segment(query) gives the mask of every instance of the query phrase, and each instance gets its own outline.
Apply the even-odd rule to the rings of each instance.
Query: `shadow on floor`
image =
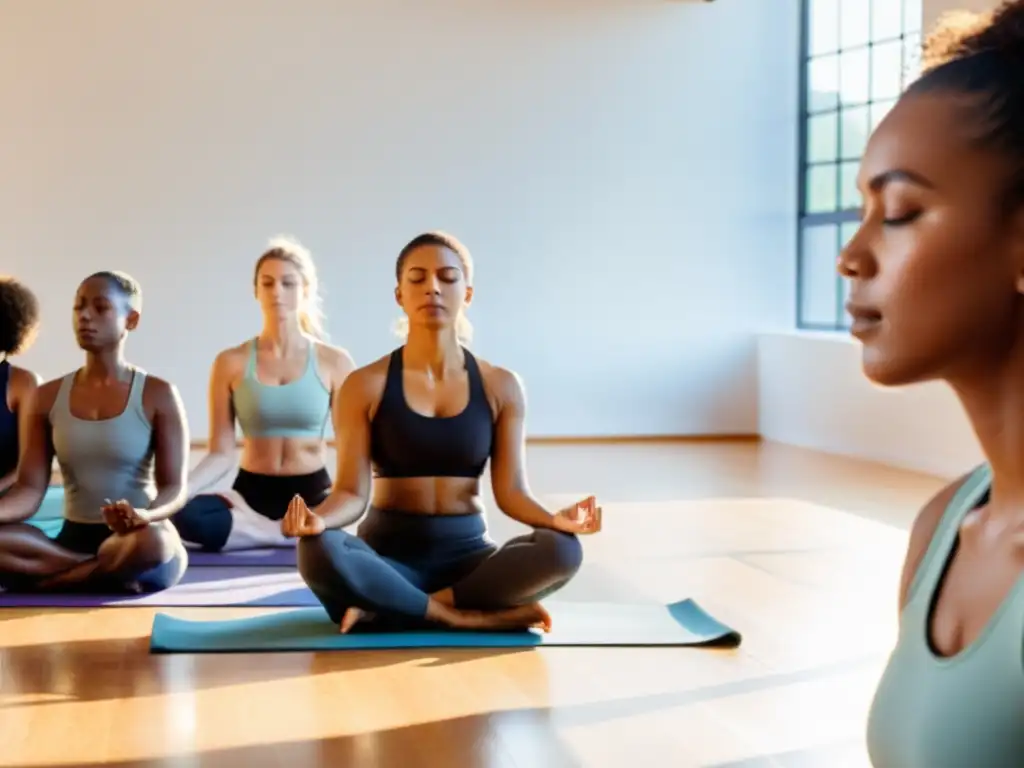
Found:
[[[76,762],[78,768],[128,768],[132,766],[156,768],[187,766],[277,766],[385,768],[404,766],[411,768],[505,768],[573,768],[584,765],[560,736],[560,730],[601,725],[615,720],[821,678],[878,661],[873,656],[786,673],[781,673],[697,689],[555,708],[526,708],[470,715],[371,732],[312,740],[271,743],[189,753],[185,744],[182,753],[132,761]],[[838,745],[763,756],[708,767],[711,768],[839,768],[862,747],[852,742]],[[9,768],[64,768],[34,763]],[[677,765],[690,765],[675,755]]]
[[[0,689],[7,697],[58,696],[75,701],[100,701],[206,690],[229,686],[276,681],[292,678],[382,668],[419,662],[433,667],[531,653],[534,649],[476,649],[440,653],[425,649],[329,653],[262,654],[152,655],[148,652],[149,637],[136,637],[120,640],[111,639],[46,643],[0,648]],[[0,711],[37,705],[33,702],[13,702],[0,705]],[[52,704],[52,699],[37,704]]]

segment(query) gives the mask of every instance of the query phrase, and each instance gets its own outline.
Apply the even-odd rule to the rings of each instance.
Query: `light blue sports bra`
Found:
[[[236,416],[245,437],[266,437],[323,438],[331,409],[331,394],[320,378],[315,345],[311,343],[307,365],[301,377],[284,385],[265,385],[257,379],[257,340],[253,339],[244,375],[232,394],[232,400]]]

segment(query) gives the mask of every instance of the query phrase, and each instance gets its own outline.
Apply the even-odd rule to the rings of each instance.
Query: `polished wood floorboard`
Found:
[[[605,531],[586,541],[586,565],[563,599],[651,598],[668,601],[690,597],[745,635],[739,650],[665,649],[550,649],[480,652],[401,651],[318,654],[149,656],[146,647],[153,609],[0,610],[0,766],[319,766],[475,768],[656,765],[731,768],[868,766],[862,740],[866,711],[896,628],[896,586],[909,521],[923,502],[943,484],[938,479],[767,443],[536,445],[528,452],[533,489],[553,501],[595,491],[605,502]],[[168,609],[181,616],[241,615],[244,610]],[[499,539],[519,531],[516,526],[492,513],[492,529]]]

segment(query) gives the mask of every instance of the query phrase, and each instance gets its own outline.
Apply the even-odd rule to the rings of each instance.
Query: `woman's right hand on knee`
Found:
[[[316,536],[324,532],[325,526],[323,518],[311,511],[301,496],[295,494],[281,523],[282,534],[290,538],[296,538]]]

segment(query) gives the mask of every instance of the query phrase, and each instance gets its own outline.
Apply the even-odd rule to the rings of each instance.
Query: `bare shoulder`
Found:
[[[53,407],[62,383],[65,377],[60,377],[45,382],[36,387],[34,393],[34,411],[39,414],[48,413]]]
[[[924,540],[925,547],[929,543],[941,519],[955,496],[974,473],[967,473],[945,486],[926,502],[918,514],[911,528],[911,539],[916,539]]]
[[[20,387],[26,387],[30,389],[34,389],[43,383],[43,378],[33,371],[19,366],[10,366],[10,382]]]
[[[510,407],[519,410],[525,408],[526,394],[524,381],[520,375],[513,370],[493,364],[477,357],[477,361],[488,397],[497,410]]]
[[[385,384],[390,363],[390,355],[386,355],[363,366],[354,369],[346,381],[347,386],[351,381],[350,390],[355,391],[374,393],[379,397],[382,393]]]
[[[155,410],[164,411],[179,410],[181,401],[177,387],[172,383],[157,376],[147,374],[144,384],[143,395],[143,402],[147,409],[151,406]]]
[[[355,407],[363,407],[371,417],[382,397],[384,391],[390,359],[390,355],[386,355],[366,365],[353,369],[346,378],[340,389],[339,399]]]
[[[229,347],[218,352],[214,359],[212,368],[215,373],[222,375],[231,375],[241,372],[252,349],[252,342],[250,340]]]
[[[929,547],[937,529],[945,513],[953,499],[963,486],[972,476],[972,472],[964,475],[944,487],[926,502],[917,515],[911,527],[907,551],[901,580],[900,603],[902,606],[906,601],[911,583]]]
[[[322,371],[329,372],[335,380],[342,380],[354,371],[356,367],[353,357],[346,349],[322,342],[316,342],[317,361]]]
[[[10,376],[8,384],[9,389],[8,396],[19,408],[42,383],[42,377],[28,369],[12,365],[10,369]]]

